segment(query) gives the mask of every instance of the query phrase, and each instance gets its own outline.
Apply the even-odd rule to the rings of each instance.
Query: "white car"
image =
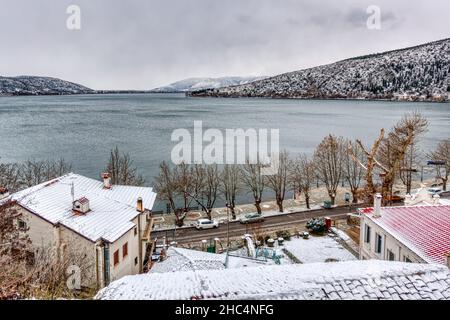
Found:
[[[206,219],[200,219],[196,222],[195,226],[197,230],[214,228],[218,228],[219,224],[217,221]]]

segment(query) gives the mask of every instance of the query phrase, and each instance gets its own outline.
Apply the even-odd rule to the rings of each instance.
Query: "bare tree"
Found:
[[[343,172],[343,163],[345,153],[343,139],[342,137],[336,137],[331,134],[324,138],[317,148],[314,154],[314,158],[319,178],[324,184],[326,188],[332,204],[335,203],[336,192]]]
[[[155,184],[155,190],[159,199],[167,202],[169,205],[175,216],[175,222],[177,226],[182,226],[184,222],[186,215],[187,211],[185,210],[178,209],[176,205],[176,201],[177,195],[179,191],[179,185],[177,179],[177,174],[171,169],[167,163],[163,161],[160,165],[160,171],[158,176],[154,178]]]
[[[219,191],[220,179],[219,180],[220,173],[217,164],[205,165],[195,164],[191,170],[193,183],[192,186],[193,192],[189,192],[188,194],[202,209],[207,215],[210,220],[212,219],[212,210],[217,199]]]
[[[313,185],[316,179],[316,175],[314,161],[308,158],[307,154],[302,154],[296,159],[294,161],[291,168],[289,180],[293,188],[294,192],[303,193],[304,195],[307,209],[310,209],[310,192]]]
[[[450,174],[450,138],[447,138],[439,143],[434,151],[430,155],[433,160],[443,162],[443,165],[437,165],[436,168],[437,176],[442,180],[443,186],[443,190],[445,191],[447,190],[446,185],[447,187],[448,178]]]
[[[381,190],[385,204],[387,199],[392,198],[392,187],[396,177],[400,173],[402,163],[409,147],[413,144],[417,137],[425,131],[427,127],[427,121],[418,111],[404,116],[393,128],[390,132],[387,137],[384,137],[384,129],[381,129],[380,135],[375,141],[369,153],[360,140],[357,140],[357,143],[367,156],[367,165],[365,165],[356,157],[351,149],[349,150],[355,161],[359,162],[362,168],[366,170],[366,179],[367,183],[366,192],[367,202],[372,203],[374,194],[378,191],[374,183],[375,168],[377,168],[382,181]]]
[[[61,176],[71,171],[72,165],[62,158],[56,161],[50,160],[28,160],[19,166],[19,171],[20,181],[21,187],[30,187],[47,181]]]
[[[129,154],[120,152],[117,146],[110,151],[110,157],[105,171],[111,174],[111,183],[117,185],[127,185],[142,186],[145,184],[145,180],[142,176],[138,174],[137,169],[133,164],[133,160],[131,158]]]
[[[14,163],[0,163],[0,187],[4,187],[6,188],[11,192],[15,192],[19,190],[21,186],[20,175],[20,170],[19,172],[20,167],[18,164]]]
[[[232,165],[226,164],[222,172],[221,177],[221,191],[228,205],[228,207],[231,211],[233,221],[236,219],[236,214],[235,210],[236,202],[236,197],[238,192],[241,188],[241,169],[236,165]]]
[[[12,202],[8,201],[0,206],[0,299],[8,299],[21,298],[23,294],[22,291],[22,286],[25,285],[29,278],[26,268],[27,253],[30,243],[27,237],[22,233],[17,224],[17,220],[21,215],[14,207]]]
[[[419,172],[418,168],[423,160],[424,160],[422,154],[421,150],[416,142],[413,142],[407,149],[405,156],[400,166],[399,177],[403,184],[405,185],[407,194],[411,194],[412,183],[416,174]]]
[[[181,226],[185,217],[189,211],[190,205],[193,199],[193,195],[198,193],[201,191],[203,184],[203,179],[200,173],[201,171],[200,166],[194,166],[194,168],[183,162],[175,166],[174,171],[174,179],[176,187],[177,196],[182,199],[182,207],[181,212],[176,214],[177,218],[177,224]],[[193,170],[198,170],[198,174],[193,174]],[[178,217],[184,218],[181,221]]]
[[[205,186],[203,192],[203,196],[205,199],[206,205],[204,206],[209,219],[211,219],[211,213],[218,196],[219,192],[220,180],[220,172],[218,168],[217,164],[210,164],[212,165],[207,165],[206,172]]]
[[[395,179],[400,173],[402,171],[411,171],[411,168],[414,157],[411,157],[411,161],[407,161],[409,168],[402,168],[402,164],[404,161],[409,147],[413,151],[413,146],[418,140],[423,133],[427,131],[428,123],[427,119],[418,112],[416,111],[404,115],[402,119],[396,123],[386,138],[383,139],[378,153],[378,157],[382,165],[381,168],[384,172],[382,172],[382,194],[385,199],[391,199],[393,190],[392,190]],[[411,188],[411,177],[408,181],[409,185],[409,191]]]
[[[285,196],[286,191],[288,182],[288,173],[292,164],[291,159],[290,161],[288,152],[284,150],[279,154],[278,165],[278,169],[276,173],[271,175],[267,175],[267,183],[268,187],[274,191],[276,200],[279,210],[279,212],[283,212],[283,203]]]
[[[358,202],[358,191],[362,180],[364,176],[364,169],[359,165],[366,162],[366,155],[364,151],[361,147],[357,142],[348,141],[348,146],[349,150],[345,153],[344,160],[344,178],[349,185],[352,195],[353,201],[352,199],[353,204]]]
[[[154,183],[155,191],[157,192],[157,196],[160,200],[167,201],[172,211],[175,212],[176,210],[176,206],[175,202],[176,196],[176,183],[174,180],[174,176],[171,169],[167,163],[164,160],[159,166],[159,175],[154,178]]]
[[[248,159],[242,167],[242,176],[244,184],[249,188],[252,195],[254,199],[254,204],[256,208],[258,213],[260,214],[262,213],[261,204],[262,200],[262,196],[265,186],[265,180],[262,174],[263,165],[259,160],[255,163],[250,163]]]

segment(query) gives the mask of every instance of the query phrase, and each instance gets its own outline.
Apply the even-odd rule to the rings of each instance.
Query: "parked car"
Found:
[[[217,221],[206,219],[199,219],[198,221],[197,219],[195,226],[197,230],[214,228],[218,228],[219,225]]]
[[[429,188],[427,191],[431,194],[434,195],[438,195],[443,192],[441,188],[437,187],[431,187],[433,188]]]
[[[239,220],[240,222],[241,223],[246,224],[251,223],[262,222],[264,221],[264,217],[261,214],[255,213],[251,214],[248,214],[244,217]]]

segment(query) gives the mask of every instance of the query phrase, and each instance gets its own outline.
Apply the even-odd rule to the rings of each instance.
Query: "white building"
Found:
[[[392,207],[381,207],[381,195],[375,196],[375,207],[360,209],[361,216],[360,233],[360,259],[371,259],[423,263],[438,263],[450,267],[450,205],[427,205]]]
[[[109,283],[126,275],[132,275],[142,272],[144,258],[146,254],[151,226],[150,215],[156,196],[152,188],[144,187],[111,185],[109,175],[103,174],[103,182],[75,174],[71,173],[16,193],[8,197],[21,214],[18,224],[28,235],[35,249],[43,249],[50,248],[60,258],[66,254],[82,255],[89,264],[88,270],[81,280],[82,285],[103,287]]]

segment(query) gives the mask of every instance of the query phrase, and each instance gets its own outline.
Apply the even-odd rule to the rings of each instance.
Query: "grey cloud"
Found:
[[[222,1],[200,0],[24,0],[0,0],[0,47],[0,70],[3,75],[29,74],[54,76],[83,84],[96,89],[147,89],[185,78],[197,76],[256,75],[270,75],[330,62],[357,55],[383,51],[448,37],[449,24],[447,15],[450,5],[446,0],[415,1],[361,0],[325,0],[321,1],[305,0],[236,0]],[[380,5],[382,12],[382,31],[370,31],[365,28],[366,15],[365,10],[371,4]],[[65,28],[66,9],[69,4],[78,4],[82,11],[82,30],[70,31]]]

